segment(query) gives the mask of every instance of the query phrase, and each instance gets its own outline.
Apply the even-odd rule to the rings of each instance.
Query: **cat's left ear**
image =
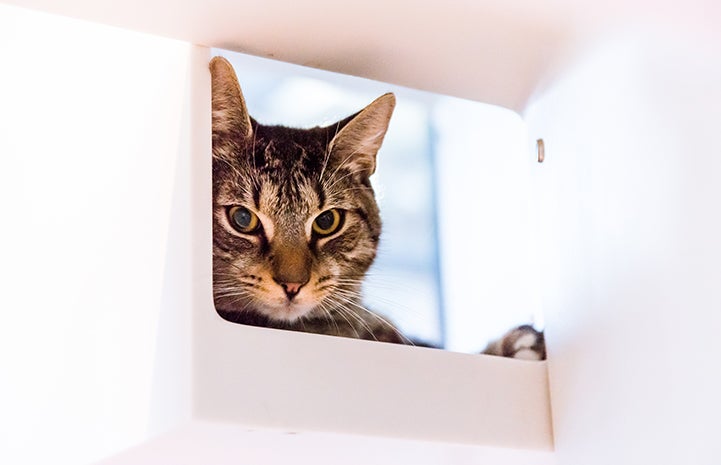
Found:
[[[378,98],[357,114],[340,123],[341,125],[345,124],[330,142],[329,149],[335,166],[342,165],[365,178],[369,177],[375,172],[376,164],[376,155],[384,139],[396,102],[394,94],[388,93]]]

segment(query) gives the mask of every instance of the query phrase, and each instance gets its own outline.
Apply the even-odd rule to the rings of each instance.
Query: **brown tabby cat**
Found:
[[[330,126],[305,129],[261,125],[250,117],[232,66],[222,57],[214,57],[211,62],[212,89],[214,298],[218,313],[227,320],[245,324],[397,343],[412,343],[392,323],[363,307],[360,291],[364,276],[375,257],[381,230],[381,220],[369,178],[375,171],[376,155],[384,138],[395,104],[393,93],[381,96],[361,111]],[[537,359],[545,357],[542,334],[527,325],[515,329],[486,349],[486,353]]]

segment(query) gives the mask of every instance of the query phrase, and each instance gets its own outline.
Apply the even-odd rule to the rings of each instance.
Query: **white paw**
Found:
[[[538,360],[542,359],[542,355],[536,348],[538,344],[539,335],[535,332],[523,334],[513,344],[513,352],[514,350],[513,358],[528,360]]]
[[[523,325],[509,331],[500,339],[490,344],[484,353],[512,358],[528,360],[544,360],[546,356],[545,341],[543,332],[539,332],[529,325]]]

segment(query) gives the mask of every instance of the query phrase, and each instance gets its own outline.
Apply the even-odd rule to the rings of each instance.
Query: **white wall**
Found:
[[[543,137],[546,143],[546,162],[533,174],[538,195],[539,245],[549,353],[549,373],[558,464],[717,464],[721,462],[721,247],[721,56],[719,36],[703,37],[667,26],[663,29],[633,27],[609,37],[590,50],[530,107],[526,114],[532,138]]]
[[[78,464],[92,461],[136,442],[188,416],[188,343],[189,325],[188,220],[182,205],[188,197],[188,71],[192,47],[182,43],[0,5],[0,210],[2,214],[0,238],[0,464]]]

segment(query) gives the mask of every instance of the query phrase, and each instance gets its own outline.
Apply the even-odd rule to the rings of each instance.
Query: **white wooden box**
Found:
[[[111,463],[285,463],[291,460],[319,463],[718,463],[721,458],[721,376],[717,367],[721,349],[720,157],[721,69],[718,5],[701,2],[649,13],[641,2],[607,6],[588,4],[424,4],[367,2],[354,6],[318,1],[303,5],[286,2],[108,2],[19,0],[6,3],[81,19],[71,19],[0,4],[0,182],[3,213],[0,322],[0,462],[9,463]],[[549,362],[533,363],[242,327],[224,322],[213,311],[211,288],[209,89],[207,63],[212,45],[502,105],[522,113],[529,127],[529,164],[535,139],[546,141],[546,161],[534,173],[534,184]]]

